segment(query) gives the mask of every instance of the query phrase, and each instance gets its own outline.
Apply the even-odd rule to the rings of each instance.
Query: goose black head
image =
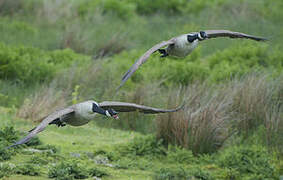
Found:
[[[201,31],[199,32],[197,37],[199,41],[201,41],[207,39],[208,37],[206,33],[207,32]]]
[[[109,109],[107,110],[106,111],[106,115],[110,117],[113,117],[115,119],[119,119],[118,114],[117,116],[118,112],[117,112],[113,109]]]
[[[97,113],[108,116],[109,117],[114,117],[112,118],[117,119],[119,118],[117,114],[119,113],[117,112],[113,109],[104,110],[104,109],[100,107],[97,103],[93,103],[92,106],[92,111],[95,113]]]
[[[194,42],[197,38],[198,40],[197,34],[188,34],[187,37],[187,41],[190,43]]]

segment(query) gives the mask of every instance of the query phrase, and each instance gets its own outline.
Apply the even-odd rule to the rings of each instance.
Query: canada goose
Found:
[[[151,114],[171,112],[175,112],[181,109],[183,105],[175,109],[161,109],[140,105],[132,103],[120,102],[110,101],[106,101],[99,103],[94,101],[90,100],[89,101],[85,101],[54,112],[49,115],[43,119],[41,123],[36,127],[29,131],[29,134],[25,137],[12,145],[7,147],[8,148],[22,144],[26,143],[33,137],[40,132],[44,130],[47,125],[55,124],[59,127],[68,124],[74,126],[80,126],[86,124],[95,117],[96,114],[99,114],[114,118],[114,119],[118,119],[118,112],[127,112],[138,111],[147,114]]]
[[[162,41],[161,43],[155,45],[143,54],[132,66],[124,75],[122,78],[121,85],[116,89],[119,90],[120,88],[141,65],[148,59],[150,55],[158,50],[160,54],[163,54],[159,57],[173,56],[183,58],[181,57],[185,57],[192,52],[193,49],[197,46],[199,41],[202,41],[206,39],[221,37],[238,38],[243,38],[250,39],[258,41],[263,41],[267,40],[267,39],[246,34],[238,32],[234,32],[227,30],[205,30],[207,31],[193,32],[175,37],[171,38],[171,39],[166,41]],[[159,49],[165,46],[168,46],[164,49]]]

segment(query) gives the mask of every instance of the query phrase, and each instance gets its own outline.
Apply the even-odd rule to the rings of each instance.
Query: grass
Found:
[[[157,122],[159,140],[153,136],[149,137],[131,130],[125,131],[113,128],[112,122],[105,118],[99,117],[93,122],[81,127],[72,127],[68,126],[61,128],[54,126],[47,127],[45,131],[39,134],[38,136],[43,145],[30,147],[39,148],[48,144],[56,147],[57,151],[54,155],[44,153],[43,160],[48,158],[48,164],[39,165],[40,172],[39,176],[45,179],[53,163],[65,161],[71,163],[70,167],[77,167],[75,173],[87,175],[88,167],[98,168],[107,174],[102,179],[149,179],[195,177],[213,179],[224,179],[232,177],[237,177],[244,168],[242,177],[260,178],[257,169],[264,168],[257,162],[258,167],[253,167],[252,174],[247,168],[245,163],[238,169],[229,157],[233,156],[234,150],[238,152],[236,161],[242,162],[241,156],[247,156],[246,158],[257,158],[260,153],[263,159],[248,160],[263,162],[272,167],[266,170],[264,177],[277,177],[282,170],[282,160],[280,153],[280,136],[281,111],[274,111],[262,121],[258,127],[252,125],[251,127],[241,126],[242,123],[248,123],[253,118],[259,119],[251,112],[258,112],[256,106],[257,100],[252,101],[254,96],[263,99],[267,103],[275,103],[274,98],[281,97],[276,93],[280,91],[280,79],[269,79],[265,76],[250,75],[245,78],[213,87],[206,84],[191,84],[183,93],[181,89],[173,89],[169,92],[170,96],[180,98],[185,97],[187,103],[185,111],[159,116]],[[16,109],[1,107],[1,127],[13,125],[19,131],[26,132],[37,124],[15,117]],[[39,168],[34,163],[40,163],[41,159],[29,160],[39,155],[19,149],[6,163],[12,163],[19,166],[28,162],[32,168],[20,169],[18,173],[31,174]],[[106,165],[93,163],[98,156],[106,157],[114,166],[110,168]],[[241,103],[246,102],[237,98],[244,97],[248,102],[244,104],[254,108],[242,112]],[[133,95],[134,101],[140,101],[143,97],[142,91],[138,91]],[[124,120],[130,120],[137,117],[134,113],[120,117]],[[167,103],[175,105],[177,101],[169,98]],[[23,178],[23,176],[11,174],[10,178]],[[268,147],[274,155],[266,150],[262,151],[256,151]],[[226,153],[221,162],[216,161],[223,156],[221,152]],[[241,92],[243,89],[257,87],[257,88]],[[61,168],[68,168],[67,164],[61,164]],[[175,144],[179,146],[168,145],[168,150],[164,144]],[[269,112],[268,108],[264,108],[265,112]],[[141,119],[147,115],[139,115]],[[249,132],[249,136],[241,132]],[[206,153],[217,152],[211,155]],[[251,144],[253,148],[247,149]],[[273,97],[272,102],[268,97]],[[273,109],[273,104],[268,107]],[[255,140],[258,145],[253,145]],[[154,119],[148,122],[154,123]],[[103,121],[109,121],[106,125]],[[59,174],[54,172],[52,176]],[[234,132],[239,133],[236,137]],[[229,170],[230,165],[234,167]],[[269,87],[273,91],[268,91]],[[201,153],[206,155],[196,155]],[[27,110],[33,111],[33,108]]]
[[[135,113],[121,114],[120,119],[116,121],[98,116],[93,122],[81,127],[68,127],[58,128],[50,125],[33,143],[6,154],[7,160],[0,162],[0,176],[7,175],[4,179],[45,179],[52,177],[69,178],[97,175],[105,179],[276,179],[283,174],[282,147],[282,68],[283,64],[282,45],[283,34],[282,23],[282,2],[278,0],[244,0],[236,2],[232,0],[215,0],[210,2],[195,0],[188,2],[184,0],[151,3],[145,0],[115,2],[111,0],[86,0],[82,1],[68,0],[57,1],[39,0],[16,1],[2,0],[0,4],[0,19],[1,49],[0,66],[2,74],[0,82],[0,127],[13,126],[15,130],[20,131],[20,136],[38,124],[38,120],[60,107],[64,107],[84,100],[93,99],[97,101],[112,100],[131,102],[163,108],[175,107],[185,100],[186,106],[183,111],[160,116]],[[246,40],[226,39],[222,38],[205,41],[189,56],[183,60],[170,58],[163,61],[156,53],[135,73],[118,94],[113,95],[122,75],[143,52],[157,43],[183,33],[198,31],[204,29],[227,29],[267,37],[270,41],[263,44]],[[56,152],[32,153],[25,150],[30,148],[56,150]],[[107,161],[112,167],[94,162]],[[16,165],[13,172],[8,163]],[[0,141],[0,147],[6,144],[6,141]],[[3,64],[4,60],[9,64]]]
[[[184,99],[186,99],[186,105],[183,111],[176,113],[161,115],[157,120],[157,131],[159,137],[164,139],[167,144],[175,144],[190,149],[195,153],[209,153],[217,151],[229,138],[235,134],[239,134],[248,137],[255,132],[261,125],[266,133],[261,135],[263,144],[269,144],[270,147],[282,144],[277,138],[283,137],[279,131],[283,126],[282,115],[282,108],[280,104],[282,103],[281,93],[282,89],[282,76],[274,79],[256,73],[245,76],[239,79],[236,78],[227,83],[207,86],[207,83],[200,84],[196,83],[188,86],[183,94]]]

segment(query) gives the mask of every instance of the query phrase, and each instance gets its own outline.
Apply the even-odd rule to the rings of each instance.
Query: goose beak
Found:
[[[120,116],[116,115],[111,116],[115,119],[119,119],[119,117]]]

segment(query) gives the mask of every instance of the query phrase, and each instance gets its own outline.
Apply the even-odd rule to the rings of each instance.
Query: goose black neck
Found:
[[[188,42],[192,43],[193,42],[197,39],[198,39],[198,34],[192,34],[194,35],[190,34],[186,36],[188,37],[187,38]]]
[[[105,110],[98,106],[94,103],[93,102],[93,107],[92,108],[93,112],[98,113],[104,115],[106,115],[106,110]]]

